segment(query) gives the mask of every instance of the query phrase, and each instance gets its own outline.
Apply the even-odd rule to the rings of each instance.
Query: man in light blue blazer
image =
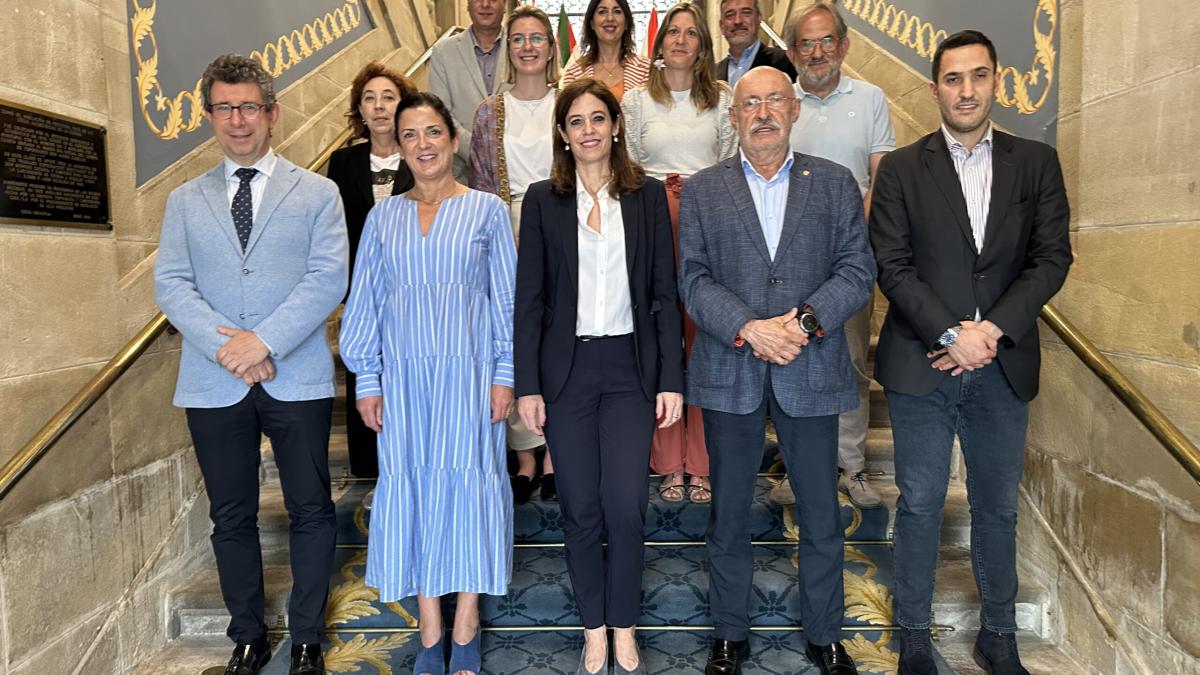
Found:
[[[289,629],[293,640],[291,675],[324,674],[321,646],[328,582],[334,554],[335,526],[328,465],[328,441],[335,388],[332,358],[326,336],[326,319],[343,298],[347,284],[348,244],[339,190],[331,181],[298,167],[270,150],[270,134],[279,114],[271,79],[256,59],[225,54],[207,67],[201,84],[205,115],[226,158],[210,171],[174,190],[168,197],[155,269],[156,297],[161,308],[184,338],[174,404],[186,409],[188,423],[211,505],[212,539],[224,600],[231,615],[228,634],[237,645],[225,673],[233,675],[257,674],[270,657],[264,614],[263,577],[257,522],[261,435],[270,438],[290,519],[290,547],[293,587],[289,603]]]
[[[838,414],[858,406],[856,383],[843,330],[843,323],[868,300],[875,277],[875,266],[866,236],[861,194],[850,171],[836,163],[790,151],[789,134],[800,110],[789,77],[772,67],[757,67],[738,80],[730,113],[740,138],[741,154],[696,174],[684,185],[679,216],[681,294],[687,311],[699,327],[687,375],[687,403],[701,406],[714,495],[706,539],[710,560],[709,602],[716,630],[705,675],[736,675],[746,657],[753,564],[748,522],[767,418],[773,419],[797,501],[799,529],[799,606],[810,658],[822,674],[850,675],[858,672],[840,642],[843,617],[843,539],[837,495]]]

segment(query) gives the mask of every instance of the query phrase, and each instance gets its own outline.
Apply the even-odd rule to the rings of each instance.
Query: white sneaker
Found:
[[[774,504],[784,506],[794,505],[796,502],[796,498],[792,490],[790,482],[785,475],[780,483],[773,487],[768,494],[768,500]]]
[[[843,473],[840,477],[838,483],[839,490],[847,495],[852,503],[857,507],[866,509],[882,507],[883,502],[882,498],[869,483],[865,472],[858,472],[853,474]]]

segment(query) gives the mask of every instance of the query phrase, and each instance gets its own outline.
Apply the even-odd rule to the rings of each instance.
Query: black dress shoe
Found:
[[[535,486],[533,479],[519,474],[510,478],[514,504],[519,505],[527,503],[531,497]]]
[[[558,501],[558,496],[554,475],[554,473],[549,473],[542,476],[540,495],[541,501]]]
[[[288,675],[325,675],[325,669],[321,645],[318,643],[294,644],[291,649],[291,663]]]
[[[816,665],[822,675],[858,675],[857,669],[853,661],[839,641],[828,645],[821,646],[808,643],[805,652],[810,661]]]
[[[997,633],[981,627],[973,651],[974,659],[978,666],[991,675],[1031,675],[1021,664],[1014,633]]]
[[[929,629],[913,630],[902,628],[900,632],[900,641],[898,675],[937,675],[938,671],[932,655],[931,635]]]
[[[719,639],[714,639],[706,666],[704,671],[705,675],[741,675],[741,666],[746,657],[748,650],[748,640],[735,641]]]
[[[258,675],[262,669],[272,656],[269,643],[265,640],[237,644],[225,670],[223,675]]]

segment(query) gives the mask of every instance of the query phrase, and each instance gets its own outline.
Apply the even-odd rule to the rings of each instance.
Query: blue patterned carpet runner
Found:
[[[507,596],[481,598],[481,620],[489,629],[483,637],[483,672],[492,675],[572,675],[583,643],[563,552],[558,504],[541,502],[536,498],[516,509],[514,527],[517,544],[511,588]],[[640,634],[642,654],[650,673],[702,673],[710,640],[707,596],[708,568],[703,538],[708,516],[708,505],[664,502],[651,487],[646,534],[647,546]],[[349,488],[337,503],[339,548],[327,616],[331,644],[326,654],[327,669],[332,673],[410,674],[418,646],[415,599],[379,604],[377,593],[364,583],[369,512],[360,505],[369,486],[360,483]],[[755,576],[752,617],[751,659],[744,668],[747,674],[817,674],[804,655],[805,642],[800,628],[796,581],[796,527],[791,511],[768,503],[767,493],[779,478],[760,477],[752,512]],[[845,590],[846,594],[845,643],[862,673],[895,675],[897,654],[893,635],[877,627],[891,625],[891,550],[887,541],[888,509],[859,510],[843,497],[842,514],[846,535]],[[264,673],[286,674],[289,646],[285,640]],[[444,602],[448,618],[454,603]],[[941,661],[941,673],[953,672]]]

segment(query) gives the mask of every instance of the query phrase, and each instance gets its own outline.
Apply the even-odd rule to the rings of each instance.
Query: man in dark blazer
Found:
[[[739,135],[741,154],[695,174],[685,185],[680,206],[681,291],[686,309],[699,326],[688,373],[687,403],[702,407],[714,495],[706,539],[710,561],[709,602],[716,632],[705,675],[740,674],[747,647],[754,552],[746,526],[756,480],[767,416],[773,419],[798,504],[800,613],[808,644],[806,652],[821,673],[842,675],[858,673],[840,642],[843,617],[843,538],[837,492],[838,414],[858,406],[857,387],[842,326],[870,297],[875,276],[863,218],[861,191],[848,169],[826,160],[789,151],[789,133],[800,112],[790,80],[780,71],[767,67],[752,69],[736,85],[730,115]]]
[[[785,51],[761,43],[758,34],[761,18],[758,0],[723,0],[720,4],[720,29],[729,46],[729,54],[715,65],[717,78],[733,86],[741,76],[756,67],[769,66],[784,72],[791,81],[795,81],[797,72]]]
[[[900,674],[937,673],[931,655],[929,628],[939,532],[954,437],[958,435],[966,462],[969,497],[972,505],[972,558],[982,606],[980,630],[974,659],[989,673],[1024,673],[1015,644],[1015,525],[1030,401],[1037,394],[1040,353],[1036,319],[1042,307],[1062,286],[1072,259],[1068,235],[1069,208],[1055,149],[994,130],[988,116],[999,83],[994,46],[981,32],[963,31],[946,39],[934,54],[931,91],[941,110],[942,128],[883,159],[875,182],[869,229],[879,268],[879,285],[890,304],[879,340],[875,376],[886,389],[894,434],[896,475],[900,493],[895,530],[895,618],[902,627]]]

